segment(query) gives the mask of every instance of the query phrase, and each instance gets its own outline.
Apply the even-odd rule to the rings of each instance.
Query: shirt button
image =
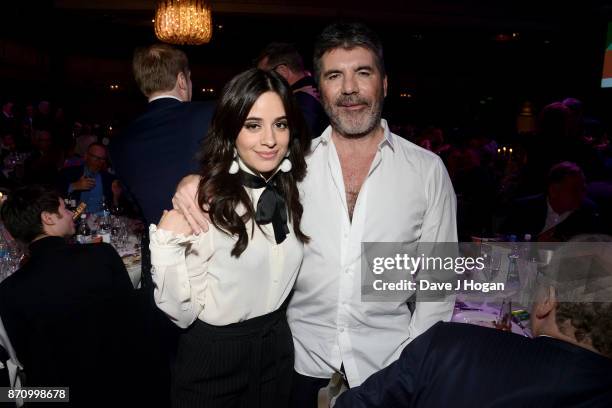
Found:
[[[187,311],[189,307],[187,304],[183,304],[181,307],[181,308],[183,311]]]
[[[344,327],[340,327],[339,330],[341,333],[344,332]]]

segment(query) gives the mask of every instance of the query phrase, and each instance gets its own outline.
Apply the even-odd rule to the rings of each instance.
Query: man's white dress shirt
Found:
[[[572,211],[567,211],[561,214],[556,213],[552,207],[551,207],[550,203],[547,198],[547,214],[544,227],[541,232],[541,233],[545,232],[554,227],[558,225],[567,219],[571,215]]]
[[[256,225],[252,234],[253,220],[246,224],[249,239],[248,246],[239,258],[232,257],[231,252],[237,240],[211,225],[208,232],[189,236],[178,235],[151,225],[150,230],[150,243],[153,281],[155,286],[154,295],[157,306],[167,314],[175,324],[183,328],[190,326],[197,318],[209,324],[220,326],[238,322],[271,313],[281,306],[293,288],[303,256],[303,245],[295,236],[292,225],[288,222],[289,232],[282,244],[276,244],[272,224],[261,225],[261,231]],[[244,187],[256,208],[256,203],[265,188],[255,189]]]
[[[312,239],[304,248],[304,259],[288,311],[288,319],[294,338],[296,372],[310,377],[329,378],[343,364],[350,387],[359,385],[369,376],[397,359],[405,345],[439,320],[449,321],[452,315],[454,298],[443,302],[417,303],[414,316],[409,310],[406,302],[361,302],[360,258],[362,242],[456,242],[456,199],[452,185],[441,159],[436,155],[389,132],[386,120],[381,120],[384,135],[358,197],[351,222],[348,214],[345,191],[339,158],[331,137],[331,126],[313,142],[311,155],[307,158],[308,174],[299,189],[304,210],[301,228]]]
[[[159,95],[155,97],[149,99],[148,102],[150,103],[156,100],[166,98],[171,98],[176,100],[180,102],[184,102],[181,99],[173,95],[167,94],[162,94],[164,95]]]

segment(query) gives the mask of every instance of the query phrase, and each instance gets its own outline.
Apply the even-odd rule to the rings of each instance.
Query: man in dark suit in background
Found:
[[[0,134],[10,134],[15,135],[19,134],[18,130],[17,122],[13,112],[14,106],[14,102],[7,99],[2,101],[2,104],[0,114]]]
[[[70,387],[70,406],[88,407],[99,406],[115,406],[119,394],[134,402],[146,397],[130,398],[134,391],[146,384],[146,379],[139,370],[145,366],[147,360],[141,353],[139,343],[144,341],[139,318],[133,303],[134,289],[122,260],[112,246],[105,244],[70,245],[66,241],[75,231],[71,212],[65,208],[64,202],[56,192],[36,185],[16,189],[1,206],[2,221],[13,237],[29,246],[29,259],[20,269],[0,283],[0,315],[9,340],[26,374],[26,386],[55,386]]]
[[[192,97],[192,85],[187,57],[183,52],[166,44],[157,44],[136,50],[133,60],[133,70],[137,84],[149,102],[146,112],[136,119],[110,146],[111,157],[116,174],[131,192],[140,206],[146,223],[156,223],[160,218],[164,209],[172,208],[171,200],[177,185],[183,176],[198,171],[198,165],[195,156],[198,151],[201,140],[205,137],[212,114],[214,104],[202,102],[190,102]]]
[[[363,384],[339,396],[333,408],[342,408],[475,407],[612,407],[612,291],[607,283],[612,277],[609,242],[594,244],[588,240],[592,253],[585,252],[585,245],[572,246],[571,242],[556,256],[559,268],[555,277],[540,274],[531,312],[532,339],[508,332],[464,323],[438,323],[407,345],[396,362],[369,377]]]
[[[515,200],[509,213],[501,228],[501,232],[508,234],[515,234],[521,239],[525,233],[540,241],[564,241],[578,234],[585,233],[606,232],[599,216],[595,203],[586,198],[586,190],[585,177],[581,169],[576,164],[569,162],[563,162],[551,167],[547,179],[546,193]]]
[[[329,120],[321,104],[319,94],[313,77],[305,71],[302,57],[297,50],[292,44],[282,43],[271,43],[263,50],[257,60],[257,67],[264,70],[273,70],[284,78],[290,85],[297,102],[311,131],[312,138],[319,137],[329,124]]]
[[[612,231],[612,177],[607,181],[598,181],[592,182],[587,185],[587,197],[596,204],[600,212],[603,228],[607,228],[607,231]]]
[[[136,50],[133,59],[133,72],[138,86],[149,102],[146,111],[131,124],[110,146],[111,157],[116,174],[139,204],[145,223],[157,223],[165,209],[172,208],[172,198],[177,185],[184,175],[197,172],[199,166],[195,157],[206,134],[213,110],[213,102],[191,102],[192,94],[191,75],[186,55],[181,51],[165,44],[156,44]],[[149,312],[147,318],[151,337],[146,346],[159,356],[155,376],[156,380],[148,388],[147,394],[155,393],[159,395],[157,406],[169,405],[169,367],[174,358],[178,329],[156,306],[153,297],[153,285],[150,272],[150,255],[148,249],[148,234],[144,234],[142,246],[142,286],[144,291],[141,295],[143,303]]]

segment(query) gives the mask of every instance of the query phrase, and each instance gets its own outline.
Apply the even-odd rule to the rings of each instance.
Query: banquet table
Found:
[[[457,301],[451,321],[461,323],[472,324],[485,327],[495,328],[495,324],[500,318],[500,312],[501,304],[478,303]],[[518,317],[513,316],[511,324],[511,332],[526,337],[532,337],[529,321],[521,321]],[[519,311],[524,312],[526,308],[521,305],[513,305],[512,311]]]
[[[545,251],[538,256],[538,260],[521,258],[516,258],[516,265],[519,281],[516,287],[512,287],[508,277],[508,272],[510,268],[510,256],[515,244],[506,242],[479,242],[476,247],[481,245],[488,247],[486,251],[480,251],[477,255],[481,256],[486,252],[488,257],[486,269],[479,271],[473,270],[461,278],[481,282],[504,283],[506,287],[502,292],[478,293],[463,292],[458,294],[453,315],[451,321],[455,322],[473,324],[481,326],[495,328],[497,323],[501,321],[504,314],[501,310],[504,305],[509,309],[511,321],[510,332],[528,337],[532,336],[530,328],[529,315],[530,305],[533,299],[534,290],[538,274],[538,268],[550,261],[551,254]],[[472,245],[471,250],[475,248],[473,243],[468,245]]]
[[[140,289],[142,272],[141,271],[141,235],[145,229],[141,221],[122,216],[117,216],[113,215],[110,222],[111,226],[111,231],[110,236],[106,236],[106,241],[112,245],[121,257],[125,265],[131,281],[135,289]],[[92,231],[94,236],[98,235],[97,242],[103,239],[99,233],[101,218],[98,216],[88,216],[88,225]]]
[[[141,268],[141,258],[140,237],[137,235],[129,235],[127,248],[115,248],[121,257],[125,265],[131,281],[135,289],[140,288],[141,284],[142,271]]]

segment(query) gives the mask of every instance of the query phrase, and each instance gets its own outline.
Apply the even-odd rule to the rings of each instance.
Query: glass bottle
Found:
[[[87,223],[87,216],[86,214],[82,214],[80,218],[80,223],[77,232],[77,237],[76,235],[77,242],[83,244],[91,242],[91,231]]]

